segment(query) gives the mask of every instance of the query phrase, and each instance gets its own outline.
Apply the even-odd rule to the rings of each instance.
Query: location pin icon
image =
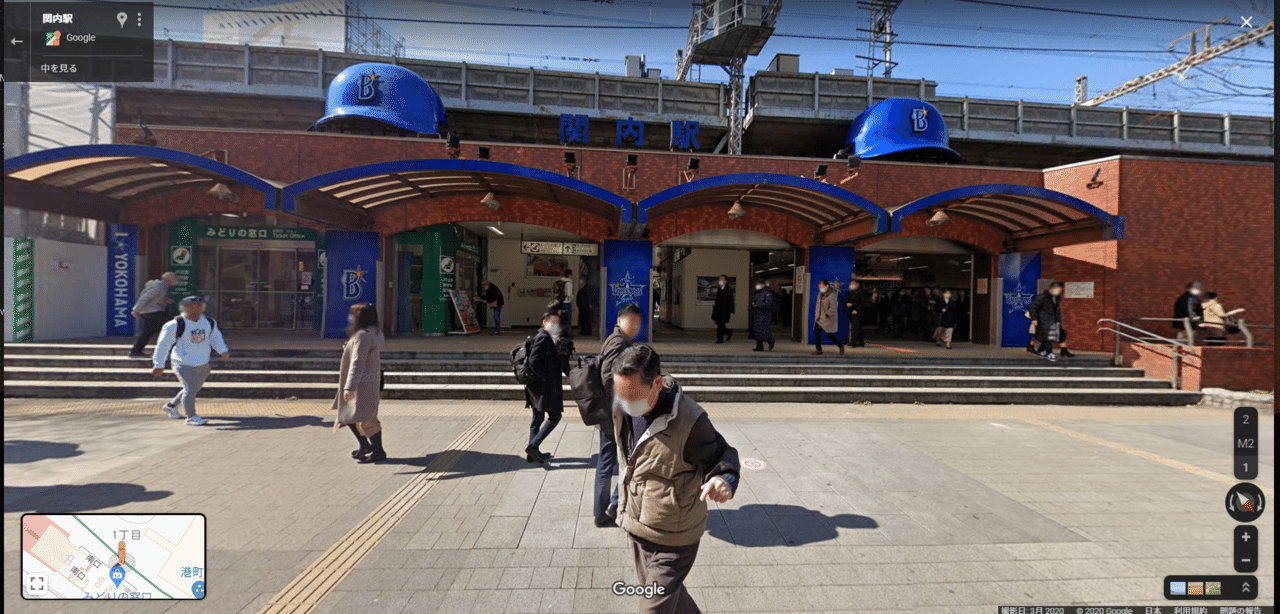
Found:
[[[125,23],[128,19],[128,15],[124,12],[119,12],[116,17],[119,23],[123,29]]]
[[[115,584],[118,589],[124,579],[126,571],[121,565],[117,565],[112,568],[110,575],[111,579]]]

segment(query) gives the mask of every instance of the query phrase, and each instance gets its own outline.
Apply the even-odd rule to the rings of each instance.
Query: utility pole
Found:
[[[855,56],[867,61],[868,76],[873,76],[872,72],[880,65],[884,66],[883,77],[891,78],[892,70],[898,63],[891,61],[891,50],[893,41],[896,37],[891,24],[893,14],[901,3],[901,0],[858,0],[858,7],[869,10],[869,29],[859,28],[857,31],[866,33],[870,36],[868,56]]]
[[[1143,76],[1131,80],[1116,88],[1084,101],[1084,88],[1081,80],[1077,79],[1076,103],[1081,106],[1095,106],[1133,92],[1171,76],[1184,74],[1187,70],[1221,56],[1229,52],[1263,40],[1274,34],[1274,21],[1249,29],[1244,33],[1230,38],[1216,45],[1210,45],[1210,28],[1214,25],[1229,23],[1224,19],[1208,24],[1172,41],[1169,47],[1171,51],[1179,42],[1189,39],[1190,46],[1187,57],[1180,61]],[[1198,44],[1198,34],[1203,31],[1202,44]]]

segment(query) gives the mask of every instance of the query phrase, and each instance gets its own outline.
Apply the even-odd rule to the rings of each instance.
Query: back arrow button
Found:
[[[23,41],[16,39],[16,37],[10,41],[15,46],[18,44],[23,42]]]

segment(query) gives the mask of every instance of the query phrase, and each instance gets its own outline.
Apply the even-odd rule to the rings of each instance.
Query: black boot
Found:
[[[368,439],[364,436],[360,434],[356,426],[353,424],[348,426],[356,437],[359,444],[359,448],[350,452],[353,459],[361,460],[374,450]]]
[[[375,463],[386,459],[387,457],[382,445],[382,432],[380,431],[369,438],[372,445],[372,451],[368,456],[358,461],[361,463]]]
[[[525,449],[525,457],[527,462],[534,463],[539,463],[543,462],[544,457],[537,447],[529,444]]]
[[[775,345],[775,341],[771,339],[768,343],[768,350],[771,351],[774,349]]]

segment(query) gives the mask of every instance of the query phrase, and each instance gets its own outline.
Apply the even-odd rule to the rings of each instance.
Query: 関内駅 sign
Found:
[[[528,254],[568,255],[585,256],[595,256],[599,254],[599,245],[592,243],[565,243],[553,242],[523,241],[521,245],[521,253]]]

